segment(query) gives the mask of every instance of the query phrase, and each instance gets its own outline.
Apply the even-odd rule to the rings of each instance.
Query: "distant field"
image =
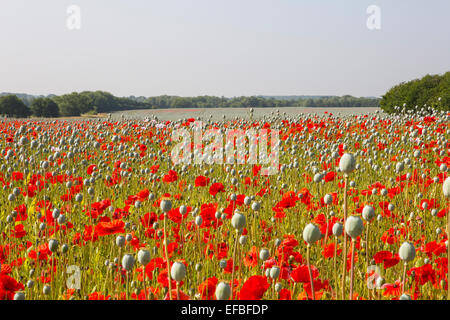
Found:
[[[123,115],[127,118],[131,118],[136,119],[155,116],[162,120],[175,120],[183,118],[198,117],[210,117],[211,115],[214,120],[222,119],[224,114],[227,119],[236,117],[241,118],[248,118],[250,113],[248,108],[243,108],[193,108],[191,109],[163,109],[141,110],[133,110],[117,112],[112,114],[112,118],[119,118]],[[275,113],[278,109],[281,114],[294,115],[302,113],[314,114],[312,113],[321,114],[328,112],[336,115],[340,114],[344,115],[355,114],[368,114],[373,113],[380,108],[312,108],[290,107],[276,109],[274,108],[257,108],[254,112],[254,117],[258,118]]]

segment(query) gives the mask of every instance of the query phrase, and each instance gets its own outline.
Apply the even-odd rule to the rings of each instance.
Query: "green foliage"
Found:
[[[34,116],[39,117],[58,117],[59,115],[59,108],[57,104],[52,99],[48,98],[36,98],[31,104],[31,111]]]
[[[371,98],[360,98],[349,96],[340,97],[334,96],[297,96],[281,97],[259,96],[224,98],[226,97],[206,96],[190,97],[168,96],[166,95],[146,98],[144,97],[117,97],[107,92],[99,91],[92,92],[88,91],[78,93],[76,92],[59,96],[49,96],[46,98],[38,97],[30,99],[31,96],[23,95],[28,101],[32,101],[31,106],[34,115],[40,117],[73,116],[79,116],[83,114],[90,114],[139,109],[159,109],[182,108],[266,108],[293,107],[305,107],[309,108],[320,107],[332,108],[335,107],[378,107],[379,103],[379,99]],[[50,102],[54,102],[58,107],[59,112],[56,112],[55,105]]]
[[[397,85],[390,89],[382,98],[380,102],[380,105],[383,110],[388,113],[393,113],[398,112],[403,109],[409,110],[417,107],[421,108],[425,106],[425,105],[440,110],[450,110],[450,72],[447,72],[442,75],[427,75],[421,79],[417,79]],[[401,107],[396,109],[395,107]]]
[[[1,97],[0,98],[0,114],[4,115],[8,117],[25,118],[31,115],[31,111],[30,110],[23,101],[19,99],[16,95],[9,95]]]

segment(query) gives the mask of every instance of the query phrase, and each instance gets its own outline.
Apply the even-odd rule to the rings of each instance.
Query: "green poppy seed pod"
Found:
[[[172,206],[172,202],[169,200],[162,200],[160,204],[160,209],[165,213],[169,212],[171,210]]]
[[[414,259],[416,255],[416,251],[413,245],[414,244],[412,244],[408,242],[404,242],[401,246],[399,250],[399,256],[403,261],[408,262],[414,260]]]
[[[281,245],[281,240],[277,238],[277,239],[274,240],[274,244],[276,248],[277,247]]]
[[[333,200],[332,196],[330,194],[326,194],[324,197],[324,202],[327,206],[328,205],[332,204]]]
[[[449,177],[444,181],[443,186],[443,193],[446,198],[450,199],[450,177]]]
[[[385,283],[385,279],[381,277],[378,277],[376,280],[376,288],[378,288],[378,289],[382,287]]]
[[[33,288],[35,283],[34,280],[28,280],[27,285],[26,283],[26,287],[30,289]]]
[[[122,265],[123,269],[127,270],[128,271],[132,270],[133,266],[134,268],[135,260],[133,256],[129,254],[125,254],[122,259]]]
[[[251,206],[252,210],[255,211],[259,211],[261,207],[261,204],[258,202],[253,202]]]
[[[59,246],[59,244],[58,240],[52,239],[50,240],[49,241],[48,246],[50,251],[52,252],[56,252]]]
[[[61,247],[61,252],[64,254],[68,252],[69,248],[70,247],[66,244],[63,244]]]
[[[17,300],[25,300],[25,294],[22,292],[17,292],[14,296],[14,298],[12,299]]]
[[[363,208],[362,215],[365,220],[370,222],[370,221],[374,219],[375,215],[375,211],[373,207],[368,205],[367,205]]]
[[[353,154],[349,153],[345,153],[341,158],[339,164],[339,166],[340,170],[346,174],[349,174],[355,170],[356,164],[356,160]]]
[[[180,206],[179,210],[180,214],[185,215],[187,212],[187,207],[185,205],[181,205],[183,206]]]
[[[174,262],[171,268],[171,278],[178,282],[182,281],[185,278],[186,274],[186,267],[183,263],[179,262]]]
[[[308,243],[308,244],[312,244],[318,241],[321,237],[321,233],[319,228],[315,225],[310,223],[304,228],[303,233],[303,237],[304,241]]]
[[[277,279],[279,277],[280,273],[280,268],[276,266],[275,266],[270,269],[270,277],[273,279]]]
[[[231,225],[237,230],[239,230],[245,227],[246,225],[246,219],[244,215],[238,212],[235,212],[231,220]]]
[[[195,219],[195,223],[197,226],[201,226],[203,221],[201,216],[197,216]]]
[[[406,294],[402,294],[399,299],[400,300],[412,300],[410,295]]]
[[[217,300],[227,300],[230,298],[231,294],[231,288],[229,284],[225,282],[221,282],[217,285],[216,289],[215,294]]]
[[[202,265],[201,263],[197,263],[195,266],[195,270],[198,272],[200,272],[201,271],[203,266]]]
[[[60,215],[57,219],[58,224],[60,225],[64,225],[66,223],[66,219],[65,215]]]
[[[227,260],[223,259],[219,261],[219,267],[222,269],[226,268],[227,264]]]
[[[332,228],[333,235],[337,237],[341,236],[343,232],[343,225],[340,223],[335,223]]]
[[[244,204],[248,206],[248,204],[249,206],[251,202],[251,198],[247,196],[244,198]]]
[[[353,239],[355,239],[359,236],[360,236],[363,231],[364,226],[363,223],[362,219],[358,216],[351,216],[347,218],[345,225],[345,230],[348,235]]]
[[[43,288],[43,294],[45,295],[49,295],[51,292],[51,287],[47,285],[46,284]]]
[[[125,244],[125,237],[121,235],[120,235],[116,237],[116,245],[120,247],[123,247]]]
[[[265,260],[269,259],[270,255],[269,251],[266,249],[264,248],[260,250],[259,255],[259,256],[262,261],[267,261]]]
[[[81,202],[83,199],[83,195],[81,194],[76,194],[75,199],[76,202]]]
[[[319,183],[323,178],[322,174],[318,173],[313,177],[313,181],[316,183]]]
[[[398,173],[403,171],[404,169],[404,163],[402,162],[398,162],[396,165],[396,172],[398,172]]]
[[[241,237],[240,235],[239,242],[241,245],[245,245],[247,242],[247,236],[243,235]]]
[[[150,262],[151,258],[150,252],[148,250],[141,249],[138,253],[138,262],[143,265],[145,266]]]
[[[280,292],[283,287],[281,283],[277,283],[276,282],[275,287],[276,292]]]

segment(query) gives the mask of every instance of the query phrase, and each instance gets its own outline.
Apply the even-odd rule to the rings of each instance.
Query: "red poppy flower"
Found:
[[[3,273],[0,273],[0,300],[11,300],[13,299],[16,292],[16,291],[20,290],[24,290],[24,285],[18,282],[13,278]]]
[[[267,282],[267,278],[259,275],[254,275],[249,278],[243,285],[239,293],[239,300],[260,300],[269,287],[269,283]]]
[[[203,176],[198,176],[195,180],[195,187],[204,187],[209,183],[210,179]]]

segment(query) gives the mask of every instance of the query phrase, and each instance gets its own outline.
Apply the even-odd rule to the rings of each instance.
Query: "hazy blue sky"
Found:
[[[120,96],[137,95],[149,96],[167,94],[188,96],[201,95],[331,95],[380,96],[394,84],[426,75],[450,71],[450,0],[444,0],[255,0],[0,0],[0,91],[39,94],[57,94],[86,90],[105,90]],[[381,9],[381,30],[370,31],[366,26],[368,15],[365,11],[369,5],[378,5]],[[71,4],[81,7],[81,30],[70,30],[66,27],[67,9]]]

